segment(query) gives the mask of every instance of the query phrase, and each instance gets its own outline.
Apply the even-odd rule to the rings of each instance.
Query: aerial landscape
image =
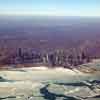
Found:
[[[98,0],[53,0],[4,0],[0,2],[0,100],[100,100],[100,12],[99,14],[100,6],[100,1]]]

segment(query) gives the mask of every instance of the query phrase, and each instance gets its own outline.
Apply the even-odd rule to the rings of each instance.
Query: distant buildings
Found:
[[[18,49],[14,54],[10,55],[3,60],[4,64],[37,64],[42,63],[43,65],[47,65],[52,67],[59,66],[67,67],[71,66],[75,66],[85,63],[90,62],[90,58],[84,53],[86,52],[79,52],[78,54],[74,53],[76,52],[72,53],[73,52],[69,53],[64,50],[45,51],[44,49],[44,52],[41,52],[33,50],[27,50],[27,49],[25,50],[21,48],[18,48]]]

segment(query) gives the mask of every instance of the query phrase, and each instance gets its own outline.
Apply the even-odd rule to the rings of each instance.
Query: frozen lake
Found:
[[[0,98],[1,98],[0,100],[86,100],[100,100],[100,74],[99,72],[93,73],[83,73],[79,71],[76,69],[71,70],[62,68],[50,69],[43,67],[39,68],[35,68],[31,67],[33,68],[23,68],[10,70],[6,70],[0,71]]]

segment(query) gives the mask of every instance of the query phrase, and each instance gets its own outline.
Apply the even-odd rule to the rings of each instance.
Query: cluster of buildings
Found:
[[[4,63],[7,64],[16,64],[14,65],[19,64],[41,64],[50,66],[54,67],[55,66],[64,66],[62,67],[75,66],[80,65],[85,63],[90,62],[90,58],[83,52],[81,52],[78,54],[68,53],[63,50],[46,51],[28,50],[23,50],[22,48],[18,48],[16,52],[14,54],[10,55],[5,59],[4,58]]]

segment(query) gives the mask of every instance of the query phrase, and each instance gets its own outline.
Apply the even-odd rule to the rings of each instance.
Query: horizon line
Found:
[[[43,17],[41,16],[54,17],[100,17],[100,15],[95,16],[97,15],[56,15],[50,14],[52,15],[48,14],[24,14],[26,13],[21,14],[20,13],[18,14],[19,13],[15,14],[8,13],[10,14],[6,13],[0,13],[0,16],[34,16],[32,17],[38,16]]]

